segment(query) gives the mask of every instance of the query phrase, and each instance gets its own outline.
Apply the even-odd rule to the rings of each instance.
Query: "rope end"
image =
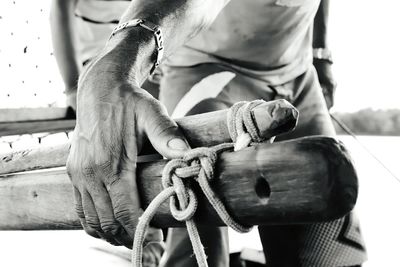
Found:
[[[234,151],[238,151],[243,149],[249,146],[252,141],[252,139],[249,133],[243,133],[238,136],[234,145]]]

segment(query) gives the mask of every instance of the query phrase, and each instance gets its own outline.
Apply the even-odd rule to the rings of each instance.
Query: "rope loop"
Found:
[[[178,168],[182,168],[187,166],[187,164],[185,160],[181,159],[174,159],[170,161],[169,161],[164,168],[162,174],[162,184],[164,188],[167,188],[173,186],[172,176],[176,171]]]
[[[254,120],[252,110],[259,105],[266,102],[263,100],[255,100],[250,102],[246,101],[237,102],[228,110],[227,123],[231,139],[235,142],[235,151],[239,150],[251,144],[251,142],[256,142],[258,143],[266,140],[260,134],[256,124]]]
[[[170,210],[172,215],[176,220],[181,221],[186,221],[191,220],[197,210],[198,202],[197,198],[193,190],[187,187],[185,193],[184,191],[185,199],[185,200],[179,198],[179,194],[170,198]]]

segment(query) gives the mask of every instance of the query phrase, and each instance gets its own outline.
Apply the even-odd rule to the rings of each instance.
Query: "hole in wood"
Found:
[[[271,192],[271,190],[269,184],[266,180],[262,178],[258,178],[255,185],[255,190],[256,194],[259,198],[263,205],[268,203]]]

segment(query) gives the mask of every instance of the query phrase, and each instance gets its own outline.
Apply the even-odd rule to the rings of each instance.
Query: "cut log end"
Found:
[[[329,186],[325,187],[330,191],[326,194],[329,198],[327,202],[326,210],[329,210],[329,214],[326,212],[326,220],[336,219],[345,215],[353,209],[356,203],[358,195],[358,180],[356,170],[350,155],[348,151],[341,141],[334,138],[326,137],[313,137],[298,139],[302,141],[298,143],[300,152],[303,149],[310,149],[320,154],[326,163]],[[317,162],[318,158],[315,159]]]
[[[296,108],[287,101],[283,99],[279,99],[281,100],[277,100],[264,103],[254,108],[252,112],[252,115],[260,132],[260,135],[266,138],[270,138],[274,136],[294,130],[297,124],[299,114]]]

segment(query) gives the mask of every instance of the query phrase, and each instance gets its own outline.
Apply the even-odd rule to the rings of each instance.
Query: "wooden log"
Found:
[[[230,138],[227,123],[227,110],[219,111],[190,116],[176,120],[192,147],[209,146],[231,141]],[[69,143],[54,147],[47,147],[36,149],[28,149],[0,155],[0,174],[63,166],[65,165],[69,150]],[[297,122],[298,114],[295,108],[286,101],[278,100],[264,103],[254,108],[253,113],[254,122],[262,137],[269,138],[291,130],[294,128]],[[155,153],[150,144],[151,143],[147,143],[141,154],[148,154]],[[140,157],[139,161],[149,161],[144,157]]]
[[[231,214],[242,223],[251,224],[285,224],[319,222],[338,218],[349,212],[355,204],[358,190],[356,173],[348,154],[342,144],[334,139],[325,137],[311,137],[277,143],[256,145],[237,152],[226,152],[221,154],[217,163],[215,179],[211,185],[222,200]],[[6,175],[0,178],[0,229],[5,230],[74,229],[80,228],[73,206],[72,189],[64,168],[56,170],[38,171]],[[143,209],[162,189],[160,181],[161,172],[167,161],[150,162],[138,164],[138,183]],[[199,199],[199,207],[195,216],[198,224],[217,225],[222,224],[215,212],[195,186]],[[168,203],[163,203],[152,222],[155,227],[163,227],[182,226],[170,215]]]

